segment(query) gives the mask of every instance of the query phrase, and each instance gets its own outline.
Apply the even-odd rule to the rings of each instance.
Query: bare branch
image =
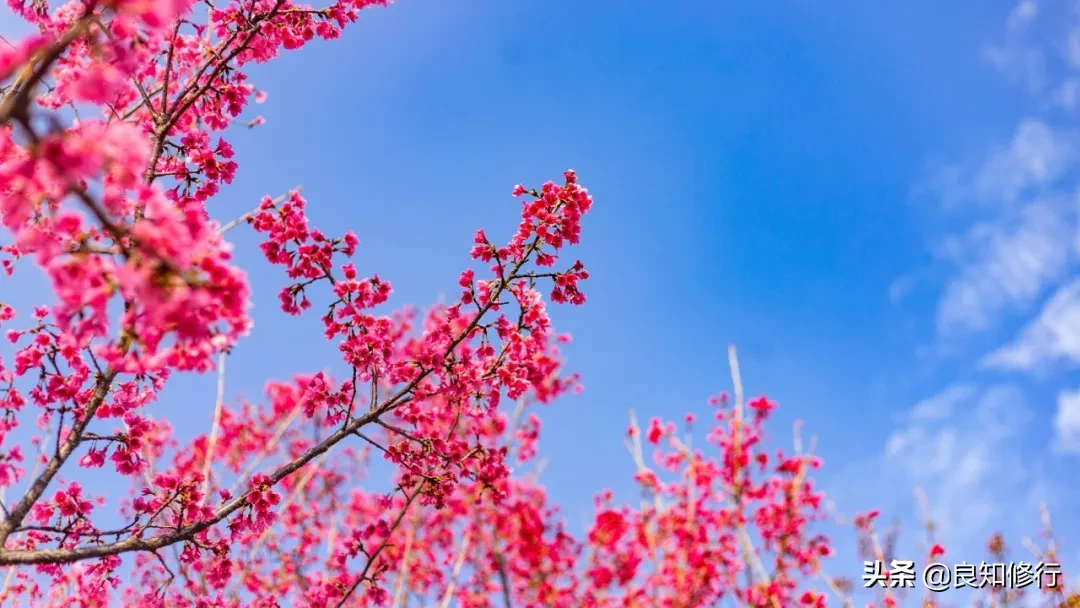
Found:
[[[222,234],[231,230],[240,224],[246,222],[260,211],[261,205],[255,207],[247,212],[225,224],[218,229],[218,234]],[[302,192],[303,187],[299,185],[288,193],[281,195],[273,200],[273,204],[280,204],[289,198],[294,193]]]
[[[210,479],[210,470],[221,422],[222,411],[224,407],[225,369],[226,352],[219,353],[218,362],[218,375],[216,399],[212,425],[208,440],[202,472],[203,477],[202,488],[202,496],[206,496],[209,489]]]
[[[450,577],[449,583],[443,597],[440,608],[449,608],[460,572],[464,564],[471,541],[471,530],[467,530],[465,534]]]

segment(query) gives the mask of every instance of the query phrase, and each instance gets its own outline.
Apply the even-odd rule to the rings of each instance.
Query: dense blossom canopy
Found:
[[[53,8],[43,0],[7,2],[35,33],[0,47],[0,220],[6,230],[0,255],[8,286],[25,273],[43,273],[52,298],[28,311],[0,303],[0,319],[15,355],[0,362],[0,574],[3,605],[246,606],[711,606],[725,600],[748,606],[825,606],[828,596],[847,603],[851,584],[828,577],[821,565],[832,552],[830,540],[813,529],[828,513],[810,475],[821,463],[798,444],[792,452],[766,449],[764,424],[777,404],[764,397],[744,401],[736,367],[734,397],[714,397],[703,450],[672,422],[632,423],[626,437],[644,500],[622,507],[608,491],[597,496],[595,518],[582,538],[572,535],[534,477],[516,474],[537,458],[541,421],[533,408],[579,388],[577,375],[563,371],[559,347],[570,339],[553,329],[547,303],[582,305],[589,273],[570,253],[594,200],[572,171],[535,189],[519,184],[520,222],[506,240],[475,232],[453,302],[420,313],[386,310],[393,288],[384,276],[361,277],[351,260],[360,245],[356,233],[327,234],[309,224],[299,191],[262,199],[252,211],[226,224],[213,219],[213,199],[238,171],[227,129],[263,124],[249,106],[266,100],[243,70],[318,39],[332,40],[380,0],[339,0],[321,8],[280,0],[74,0]],[[281,310],[288,315],[317,314],[349,373],[342,378],[299,370],[294,378],[269,381],[261,402],[218,403],[204,435],[182,439],[154,403],[173,373],[221,373],[229,350],[252,329],[248,277],[233,261],[228,231],[245,227],[260,234],[266,261],[282,268]],[[855,519],[868,555],[886,559],[870,513]],[[373,458],[389,465],[391,492],[366,488]],[[109,497],[95,490],[101,475],[125,480],[129,494]],[[933,544],[929,560],[945,551]]]

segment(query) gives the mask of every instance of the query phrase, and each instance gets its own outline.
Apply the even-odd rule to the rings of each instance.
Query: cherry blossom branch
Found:
[[[230,51],[227,56],[221,57],[214,69],[204,83],[200,87],[197,83],[199,79],[213,61],[208,61],[190,80],[188,86],[177,97],[172,110],[167,113],[167,118],[163,119],[160,129],[161,137],[168,133],[187,110],[211,88],[216,80],[239,54],[248,49],[250,44],[260,32],[263,24],[277,15],[285,0],[276,0],[272,8],[267,12],[260,14],[250,21],[247,37],[243,41]],[[220,51],[227,49],[234,39],[239,36],[241,30],[237,29],[225,42],[220,45],[214,55],[220,55]],[[151,168],[155,165],[156,158],[160,155],[160,148],[155,155],[151,156]]]
[[[111,370],[100,376],[83,416],[76,420],[66,439],[58,445],[58,449],[50,459],[39,476],[34,480],[21,500],[11,509],[10,514],[0,525],[0,547],[3,547],[10,534],[19,527],[30,510],[44,492],[52,480],[82,439],[82,434],[104,400],[113,381],[118,374]],[[8,561],[9,557],[20,552],[12,552],[6,549],[0,549],[0,565],[19,563],[18,561]],[[21,563],[42,563],[41,561]]]
[[[54,64],[67,49],[69,45],[86,32],[95,19],[94,11],[97,2],[90,2],[83,14],[61,37],[42,51],[37,59],[37,66],[24,81],[14,83],[0,104],[0,124],[8,123],[12,118],[21,119],[26,118],[26,112],[30,102],[32,92]]]
[[[251,23],[247,37],[226,56],[222,57],[220,53],[229,47],[241,33],[240,28],[234,31],[191,78],[188,84],[177,97],[172,109],[168,109],[168,70],[166,71],[163,92],[162,110],[153,135],[151,153],[144,179],[147,184],[152,183],[157,175],[157,164],[164,150],[165,142],[169,133],[188,109],[212,87],[216,79],[240,53],[247,49],[249,45],[260,31],[265,20],[274,18],[285,0],[277,0],[271,10],[256,17]],[[214,61],[215,56],[219,61],[202,87],[198,86],[198,81]],[[175,39],[180,24],[177,22],[169,52],[169,60],[172,56]],[[139,205],[135,211],[135,221],[142,220],[144,209]]]
[[[634,411],[630,410],[630,436],[628,440],[628,445],[637,468],[639,482],[645,490],[644,479],[653,473],[645,464],[644,460],[640,428]],[[659,543],[656,534],[650,532],[647,526],[644,531],[645,542],[654,571],[660,571],[659,556],[657,551]],[[653,515],[651,519],[655,521],[663,512],[663,506],[659,492],[651,485],[647,487],[647,493],[652,495],[653,509]],[[654,587],[652,595],[654,604],[659,604],[658,590]],[[641,498],[642,511],[644,511],[647,503],[645,494]]]
[[[315,464],[300,479],[287,499],[278,510],[283,511],[296,501],[298,497],[315,475],[319,472],[319,468],[329,455],[329,452],[323,454]],[[258,539],[254,542],[249,550],[246,563],[251,564],[253,559],[259,548],[263,545],[270,534],[271,530],[268,528],[262,532]]]
[[[153,551],[191,538],[221,521],[246,504],[246,491],[216,510],[210,518],[182,527],[175,531],[148,538],[130,537],[118,542],[72,549],[0,550],[0,565],[47,563],[65,563],[135,551]],[[423,367],[413,380],[394,394],[388,402],[341,427],[297,458],[273,471],[269,476],[270,482],[275,484],[300,469],[347,437],[357,433],[360,429],[411,400],[411,392],[435,369]],[[104,398],[106,392],[101,382],[86,416],[76,424],[63,448],[59,451],[43,474],[13,511],[15,524],[9,527],[10,519],[0,526],[0,543],[16,528],[80,440],[83,432]],[[529,247],[505,280],[500,280],[487,304],[483,305],[464,330],[459,333],[442,352],[446,358],[474,331],[486,313],[498,302],[499,298],[540,245],[537,238]],[[109,383],[116,377],[115,372],[110,372]]]
[[[18,352],[16,378],[42,371],[31,398],[58,432],[55,451],[45,455],[0,529],[0,562],[32,601],[102,594],[120,577],[121,554],[136,552],[133,574],[139,581],[124,591],[125,599],[173,605],[189,592],[216,601],[243,603],[263,585],[295,585],[297,594],[328,593],[327,604],[341,593],[329,580],[350,574],[333,551],[322,566],[335,574],[303,572],[320,560],[311,550],[326,539],[299,532],[296,551],[289,553],[293,512],[370,508],[340,504],[345,474],[327,458],[333,448],[368,425],[403,426],[400,433],[424,448],[403,441],[383,450],[403,468],[406,502],[398,521],[384,534],[388,513],[367,512],[384,538],[343,600],[367,582],[378,595],[386,562],[380,551],[397,542],[399,523],[420,494],[441,506],[461,483],[475,479],[479,499],[488,490],[513,495],[518,483],[505,484],[507,452],[482,433],[485,391],[537,391],[545,402],[565,391],[537,280],[553,280],[552,302],[585,302],[575,283],[588,277],[580,262],[565,272],[522,272],[542,241],[554,250],[540,252],[537,267],[553,266],[564,243],[577,244],[580,218],[591,200],[568,171],[564,188],[547,183],[525,203],[520,230],[505,248],[496,248],[479,231],[472,259],[495,260],[495,280],[474,282],[471,269],[460,278],[466,314],[456,305],[416,339],[393,334],[412,330],[411,321],[354,313],[382,303],[347,294],[338,301],[355,315],[340,325],[356,343],[372,319],[393,329],[377,363],[352,364],[352,389],[313,391],[320,404],[303,403],[315,385],[303,387],[296,407],[265,443],[265,430],[250,436],[239,429],[264,419],[247,408],[236,416],[224,406],[225,354],[248,325],[246,285],[216,236],[252,218],[252,211],[223,226],[207,224],[205,204],[236,171],[229,142],[212,138],[236,120],[255,90],[239,67],[317,38],[332,39],[360,10],[382,0],[351,0],[320,10],[293,10],[285,0],[239,1],[212,6],[206,25],[186,20],[187,3],[108,3],[112,22],[89,0],[86,28],[100,28],[80,41],[70,11],[26,16],[45,33],[65,31],[63,48],[42,45],[0,101],[3,109],[45,85],[44,108],[98,106],[102,113],[65,129],[56,115],[44,140],[33,131],[28,102],[4,118],[24,127],[31,144],[8,146],[3,160],[21,165],[2,186],[16,192],[2,219],[55,283],[77,281],[51,310],[34,314],[57,319],[27,332],[34,340]],[[166,421],[153,421],[147,408],[173,371],[209,371],[217,354],[218,388],[211,427],[205,438],[174,448]],[[61,478],[74,466],[71,456],[84,442],[89,448],[78,469],[101,467],[111,454],[117,474],[145,482],[119,511],[131,524],[117,530],[99,530],[90,517],[104,497]],[[334,252],[353,253],[355,234],[329,241],[312,229],[316,252],[297,273],[329,282],[336,290],[375,286],[384,301],[389,283],[356,282],[352,263],[335,282]],[[211,491],[228,477],[214,469],[223,442],[228,442],[228,469],[259,453],[235,482],[250,485],[237,494]],[[443,603],[464,592],[458,579],[477,540],[471,536],[459,554]],[[263,581],[254,581],[250,570],[266,545],[283,560]],[[0,480],[21,477],[18,452],[0,453]],[[41,564],[54,590],[43,596],[31,582],[25,564]],[[373,388],[368,413],[353,417],[360,376]],[[186,289],[214,298],[195,315],[182,310]],[[516,326],[503,315],[488,323],[485,315],[516,302],[521,310]],[[9,414],[27,402],[13,386],[0,395]],[[177,285],[173,259],[205,283]],[[300,411],[307,411],[314,438],[289,427]],[[417,413],[450,419],[446,433],[414,418]],[[508,606],[513,584],[500,554],[500,576]],[[246,570],[229,548],[238,542],[250,549]],[[89,224],[64,204],[81,202],[94,217]],[[407,599],[410,547],[403,562],[400,583]],[[241,571],[245,588],[226,588],[234,568]],[[307,236],[283,241],[286,256],[308,254],[290,250]],[[118,337],[113,319],[117,298],[124,304]],[[145,263],[155,247],[170,253],[166,258]],[[174,570],[158,550],[168,547],[179,568]],[[541,576],[563,577],[556,566],[543,566]],[[539,429],[531,420],[524,434],[534,443]],[[342,522],[329,524],[329,551]],[[509,428],[512,435],[519,429],[522,401]],[[275,483],[292,490],[281,506]],[[179,35],[183,23],[206,37]],[[108,418],[122,422],[124,430],[108,429]],[[0,308],[0,322],[11,319],[11,308]],[[489,333],[503,342],[497,357]],[[56,362],[62,357],[71,371],[62,374]],[[179,574],[183,590],[168,589]],[[323,489],[307,490],[321,476]],[[93,565],[64,567],[91,558]],[[417,464],[432,458],[432,470]]]
[[[651,473],[644,460],[643,449],[641,438],[641,430],[634,410],[630,410],[629,414],[630,420],[630,437],[627,438],[627,445],[636,467],[638,475],[642,475]],[[663,506],[662,499],[658,492],[650,489],[649,493],[652,497],[653,508],[658,515],[664,511]],[[645,496],[642,496],[642,503],[643,509],[646,502]]]
[[[155,123],[160,119],[151,101],[150,96],[138,77],[132,77],[131,81],[139,92],[147,106],[147,109]],[[96,15],[91,16],[92,21],[105,36],[111,41],[115,41],[113,34],[103,21]]]
[[[118,372],[111,369],[99,374],[90,400],[81,419],[77,419],[69,431],[66,440],[58,442],[56,451],[45,467],[43,472],[34,480],[21,500],[11,509],[0,526],[0,546],[4,545],[11,534],[20,528],[23,520],[76,448],[82,443],[86,429],[104,400]],[[74,194],[89,208],[98,219],[102,226],[120,246],[125,237],[130,237],[124,230],[112,222],[85,190],[73,187],[68,190]],[[15,116],[23,125],[34,142],[39,138],[25,115],[20,113]],[[125,330],[121,342],[121,351],[126,351],[132,343],[133,336]],[[158,256],[163,266],[176,272],[168,261]],[[83,19],[88,23],[94,22],[92,16]],[[6,555],[6,550],[0,549],[0,556]],[[142,244],[135,240],[135,245],[145,248]],[[157,254],[149,249],[150,254]]]
[[[47,449],[49,435],[46,431],[42,436],[37,455],[35,458],[35,465],[28,477],[35,478],[40,470],[44,461],[43,457]],[[7,570],[2,588],[0,588],[0,601],[6,599],[11,580],[13,578],[16,568],[15,566],[9,566]],[[5,506],[5,518],[10,516]]]
[[[372,552],[358,578],[343,595],[335,606],[335,608],[342,608],[346,602],[365,580],[367,580],[367,573],[375,561],[377,557],[387,545],[392,535],[388,533],[383,539],[378,547]],[[414,502],[417,497],[422,493],[424,488],[428,481],[425,478],[418,483],[417,489],[411,495],[407,494],[407,499],[391,527],[391,530],[396,530]]]

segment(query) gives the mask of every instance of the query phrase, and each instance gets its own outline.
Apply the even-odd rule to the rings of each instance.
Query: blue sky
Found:
[[[573,524],[589,510],[593,492],[609,486],[632,499],[632,464],[621,444],[630,408],[643,419],[706,411],[706,397],[729,387],[725,346],[737,344],[748,392],[768,394],[782,405],[772,432],[787,447],[791,421],[803,418],[827,466],[821,478],[844,513],[878,506],[905,519],[914,541],[912,488],[924,486],[955,560],[979,561],[988,532],[1001,528],[1015,538],[1038,531],[1037,503],[1048,499],[1067,540],[1080,530],[1066,515],[1078,505],[1070,477],[1080,452],[1080,306],[1077,174],[1080,151],[1075,113],[1080,97],[1080,5],[1066,2],[936,2],[612,3],[401,0],[387,10],[371,10],[338,42],[314,45],[254,71],[253,82],[268,92],[264,126],[231,134],[242,165],[236,183],[219,197],[218,213],[225,221],[255,205],[259,197],[303,184],[315,223],[332,232],[352,228],[361,236],[357,265],[393,281],[396,304],[429,304],[454,288],[476,228],[508,236],[518,209],[508,191],[518,181],[534,186],[573,167],[596,198],[577,254],[591,271],[585,308],[555,308],[556,327],[574,333],[568,361],[584,375],[585,392],[545,410],[543,449],[550,460],[542,478]],[[231,232],[255,285],[257,328],[229,362],[228,393],[258,397],[266,380],[337,365],[337,351],[320,340],[317,318],[286,319],[274,309],[282,274],[259,260],[254,235]],[[183,428],[206,429],[213,406],[214,378],[181,379],[164,406],[183,409]],[[861,566],[833,564],[832,574],[858,578]]]

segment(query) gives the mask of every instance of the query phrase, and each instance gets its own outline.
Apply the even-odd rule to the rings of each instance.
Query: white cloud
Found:
[[[1034,0],[1022,0],[1013,10],[1010,14],[1007,21],[1007,26],[1008,30],[1013,31],[1019,30],[1025,27],[1032,22],[1037,17],[1038,11],[1038,7]]]
[[[895,279],[890,285],[887,292],[889,300],[893,303],[898,303],[910,293],[915,287],[915,279],[909,275]]]
[[[901,529],[896,550],[898,556],[925,554],[924,516],[913,496],[916,487],[924,491],[935,536],[957,560],[985,555],[985,544],[991,533],[1002,532],[1015,541],[1031,533],[1038,524],[1039,503],[1048,502],[1052,505],[1062,498],[1061,486],[1048,474],[1045,454],[1027,449],[1028,430],[1035,424],[1049,424],[1042,415],[1037,418],[1018,387],[1008,384],[984,386],[957,383],[907,409],[885,441],[881,451],[853,462],[822,480],[829,500],[841,514],[849,515],[873,508],[882,510],[882,527],[896,521]]]
[[[1023,0],[1013,9],[1006,22],[1006,39],[999,45],[989,45],[984,48],[983,55],[994,67],[1012,81],[1022,84],[1032,93],[1040,93],[1046,84],[1045,59],[1042,50],[1031,44],[1026,38],[1028,27],[1038,15],[1038,6],[1033,0]]]
[[[1040,295],[1047,285],[1060,279],[1067,269],[1075,234],[1071,226],[1071,213],[1065,214],[1059,209],[1060,205],[1037,203],[1023,208],[1016,217],[996,222],[980,222],[962,236],[946,239],[939,253],[959,266],[959,273],[947,285],[937,309],[937,324],[939,335],[948,335],[963,331],[978,331],[993,328],[1000,314],[1008,310],[1023,311]]]
[[[885,467],[892,476],[892,483],[903,490],[906,499],[914,486],[922,487],[928,496],[932,516],[945,538],[954,543],[981,542],[991,527],[1001,519],[1012,515],[1012,500],[1026,497],[1031,480],[1020,449],[1020,440],[1032,415],[1019,390],[1007,384],[981,390],[971,385],[957,385],[921,402],[910,411],[906,424],[887,439],[884,455]],[[894,484],[898,477],[906,483]],[[927,411],[932,411],[936,414],[928,418]]]
[[[1063,81],[1051,95],[1048,101],[1048,105],[1059,107],[1070,112],[1074,110],[1080,100],[1080,80],[1074,78],[1070,78]]]
[[[964,206],[963,211],[977,213],[981,219],[964,231],[941,239],[937,254],[954,268],[938,303],[936,321],[938,339],[994,329],[1005,313],[1024,313],[1050,288],[1063,279],[1080,252],[1080,233],[1076,226],[1080,198],[1063,196],[1063,183],[1080,164],[1080,138],[1075,130],[1055,127],[1038,118],[1022,118],[1008,143],[994,147],[976,164],[949,165],[941,169],[929,186],[945,208],[955,211],[964,203],[979,203],[978,207]],[[1024,0],[1015,6],[1007,20],[1004,44],[986,50],[992,62],[1005,73],[1021,77],[1033,88],[1044,89],[1044,36],[1033,34],[1032,24],[1040,14],[1040,6],[1033,0]],[[1050,104],[1070,109],[1080,105],[1080,78],[1057,78],[1050,95],[1041,97],[1044,109]],[[1080,28],[1074,29],[1058,47],[1064,59],[1080,67]],[[907,283],[896,282],[889,294],[894,300],[902,297]]]
[[[1046,304],[1036,319],[1027,326],[1013,342],[991,353],[983,359],[983,366],[997,369],[1010,370],[1034,371],[1062,360],[1074,364],[1080,364],[1080,277],[1057,290]]]
[[[1080,193],[1076,198],[1076,204],[1073,210],[1074,217],[1077,218],[1076,222],[1074,244],[1074,251],[1076,254],[1080,254]]]
[[[1075,28],[1069,32],[1066,45],[1066,56],[1070,64],[1074,67],[1080,67],[1080,29],[1075,29]]]
[[[929,190],[953,220],[971,216],[970,223],[937,242],[935,267],[949,274],[935,314],[938,339],[933,352],[962,352],[963,341],[943,339],[996,328],[1006,315],[1025,314],[1020,320],[1028,320],[1038,300],[1054,293],[1041,311],[1013,342],[983,359],[983,367],[1030,370],[1064,359],[1080,365],[1080,278],[1070,279],[1074,265],[1080,258],[1080,198],[1066,194],[1076,188],[1075,172],[1080,165],[1080,133],[1033,116],[1020,120],[1012,137],[968,162],[946,166],[935,175]],[[847,468],[834,493],[842,497],[866,492],[871,483],[882,510],[903,515],[905,530],[918,529],[921,517],[909,508],[913,486],[924,489],[940,539],[954,556],[981,554],[988,534],[1004,527],[1030,530],[1038,503],[1061,494],[1061,486],[1050,483],[1046,467],[1055,462],[1044,448],[1026,449],[1023,439],[1034,413],[1015,386],[1004,384],[988,388],[959,382],[913,406],[888,437],[881,456]],[[1066,36],[1047,36],[1031,27],[1037,17],[1048,23],[1035,0],[1023,0],[1010,14],[1002,43],[985,49],[985,56],[1000,72],[1029,89],[1039,110],[1080,109],[1080,63],[1080,27]],[[1060,393],[1053,422],[1053,450],[1080,454],[1080,389]],[[890,285],[890,299],[900,300],[912,289],[912,277],[903,277]],[[1051,27],[1073,27],[1080,10],[1053,22]],[[1046,411],[1040,408],[1040,424],[1051,425]],[[1067,72],[1053,73],[1065,63],[1072,64]]]
[[[958,273],[947,283],[937,311],[938,336],[992,329],[1001,314],[1007,311],[1024,312],[1048,286],[1063,277],[1073,256],[1077,233],[1073,227],[1077,200],[1046,194],[1038,201],[1017,209],[1015,203],[1022,198],[1047,189],[1075,165],[1080,156],[1072,134],[1061,134],[1038,120],[1028,118],[1020,122],[1010,143],[991,152],[985,162],[968,179],[958,167],[948,167],[939,174],[936,187],[947,207],[965,199],[1002,206],[1003,215],[996,220],[979,222],[962,235],[945,238],[938,254],[956,265]]]
[[[1054,131],[1046,124],[1039,120],[1028,118],[1020,122],[1009,146],[994,152],[974,178],[973,193],[978,200],[1011,203],[1019,199],[1028,189],[1048,184],[1057,179],[1077,158],[1076,148],[1071,137]]]
[[[917,421],[929,421],[946,419],[951,417],[957,405],[970,399],[978,391],[976,386],[965,384],[956,384],[950,386],[940,393],[917,403],[910,412],[911,419]]]
[[[887,292],[888,299],[894,304],[899,304],[915,292],[928,286],[933,284],[936,277],[933,265],[928,265],[896,278],[890,283]]]
[[[1053,184],[1080,160],[1080,149],[1075,132],[1052,128],[1041,120],[1029,117],[1021,120],[1008,143],[994,147],[976,164],[956,164],[944,166],[931,178],[913,189],[916,195],[930,194],[938,198],[947,209],[954,209],[967,202],[976,202],[988,205],[1006,205],[1014,203]],[[1052,102],[1061,105],[1076,103],[1080,88],[1062,88]]]
[[[1020,42],[1012,41],[999,46],[987,46],[984,50],[984,57],[1000,72],[1012,81],[1022,85],[1032,94],[1039,94],[1046,87],[1045,58],[1041,50]]]
[[[1058,395],[1057,410],[1054,420],[1054,427],[1055,435],[1054,446],[1058,451],[1067,453],[1080,454],[1080,390],[1075,391],[1064,391]]]
[[[962,232],[941,239],[936,254],[953,268],[937,306],[936,323],[938,338],[955,338],[959,335],[995,329],[1004,314],[1023,314],[1050,289],[1066,278],[1074,262],[1080,259],[1079,197],[1064,195],[1066,184],[1080,164],[1080,132],[1053,126],[1038,118],[1028,117],[1020,121],[1009,143],[992,148],[978,164],[947,165],[936,175],[931,188],[947,209],[957,210],[964,203],[979,203],[978,207],[964,206],[964,211],[976,213],[982,219]],[[1025,57],[1039,57],[1037,68],[1030,66],[1028,77],[1041,76],[1042,41],[1033,47],[1026,39],[1041,7],[1032,0],[1023,0],[1013,10],[1006,25],[1006,46],[989,51],[1001,67]],[[1068,108],[1080,107],[1080,76],[1060,79],[1043,103]],[[1076,27],[1059,48],[1064,59],[1080,68],[1080,27]],[[904,283],[897,282],[891,296],[903,295]]]

